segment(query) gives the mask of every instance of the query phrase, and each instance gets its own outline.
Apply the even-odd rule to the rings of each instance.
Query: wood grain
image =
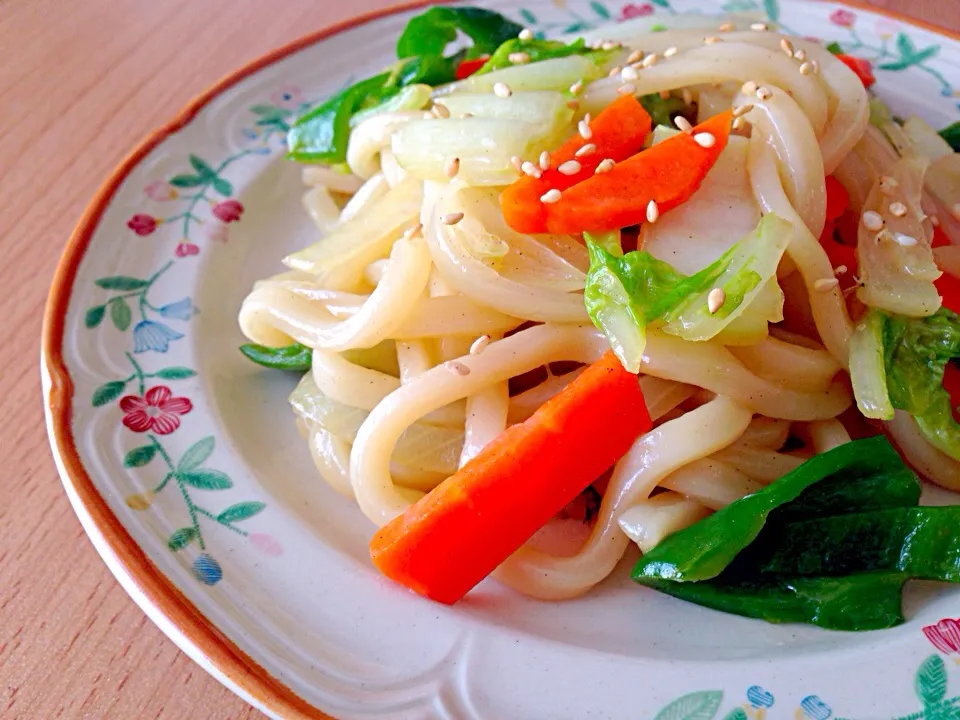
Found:
[[[87,540],[64,495],[46,442],[38,370],[40,319],[50,277],[67,237],[89,199],[127,150],[213,81],[270,49],[351,14],[389,5],[389,0],[286,0],[280,5],[257,0],[104,0],[98,3],[45,0],[0,0],[0,319],[0,591],[0,718],[238,719],[263,717],[204,673],[162,636],[116,583]],[[960,30],[960,7],[955,0],[875,0],[874,4]]]

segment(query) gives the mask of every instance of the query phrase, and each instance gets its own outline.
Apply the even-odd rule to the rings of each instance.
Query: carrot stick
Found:
[[[620,97],[606,108],[590,123],[591,136],[588,140],[576,133],[550,155],[550,165],[540,178],[524,176],[505,189],[501,196],[501,207],[508,225],[518,232],[531,233],[545,232],[545,213],[540,197],[551,188],[566,189],[593,175],[600,162],[607,157],[619,162],[640,151],[652,125],[650,116],[635,97],[628,95]],[[582,168],[573,174],[560,173],[559,165],[575,160]],[[578,151],[591,143],[596,150],[577,156]]]
[[[685,202],[695,192],[726,146],[731,127],[732,111],[727,111],[700,124],[690,133],[680,133],[618,164],[611,170],[594,176],[564,191],[559,202],[545,205],[547,231],[553,233],[601,232],[640,224],[646,220],[647,207],[651,200],[656,202],[660,215]],[[696,142],[698,137],[709,147]]]
[[[637,437],[652,427],[637,377],[625,370],[610,350],[522,424],[512,426],[486,446],[473,460],[376,533],[370,544],[371,558],[384,575],[424,596],[450,605],[464,596],[627,451]]]

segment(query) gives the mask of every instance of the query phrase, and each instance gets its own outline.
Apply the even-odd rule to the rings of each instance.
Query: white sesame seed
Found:
[[[529,63],[531,58],[529,54],[525,52],[516,52],[508,54],[508,59],[510,63],[516,65]]]
[[[548,170],[550,167],[550,155],[548,151],[542,151],[539,156],[538,163],[541,170]]]
[[[595,153],[597,148],[595,144],[591,143],[587,143],[580,148],[575,152],[575,157],[582,157]]]
[[[445,174],[450,178],[454,178],[458,174],[460,167],[460,162],[459,158],[455,157],[447,160],[444,167]]]
[[[581,81],[577,81],[570,86],[569,91],[574,95],[579,95],[583,90],[585,84]]]
[[[617,49],[623,45],[618,42],[610,41],[606,41],[601,45],[601,49],[607,51]]]
[[[518,171],[522,170],[523,161],[520,157],[515,155],[511,157],[510,162]]]
[[[788,55],[789,57],[793,57],[794,52],[794,48],[791,42],[786,38],[784,37],[780,39],[780,46],[784,53]]]
[[[905,204],[901,202],[895,202],[890,204],[889,210],[894,216],[899,218],[906,216],[908,210]]]
[[[718,30],[721,32],[730,32],[735,30],[735,24],[732,22],[725,22],[719,26]]]
[[[765,86],[761,86],[756,90],[756,95],[760,100],[764,101],[772,97],[773,93],[769,88]]]
[[[709,36],[704,38],[703,43],[708,45],[717,43],[721,42],[721,38],[714,36]]]
[[[524,28],[519,32],[518,38],[522,41],[528,41],[534,39],[534,32],[529,28]]]
[[[493,89],[494,94],[502,98],[507,98],[512,95],[512,91],[508,85],[502,82],[498,82],[494,84]]]
[[[960,220],[960,203],[955,203],[951,208],[951,214],[955,219]]]
[[[940,226],[940,221],[938,216],[934,215],[928,217],[930,221],[932,226],[936,228]]]
[[[837,276],[841,276],[845,274],[848,270],[847,266],[843,265],[840,265],[834,268],[834,274]]]
[[[693,103],[693,95],[689,88],[683,88],[681,93],[684,104],[688,106]]]
[[[893,192],[899,185],[898,181],[894,178],[889,176],[882,176],[879,181],[879,188],[883,194],[891,195]]]
[[[628,66],[623,68],[620,74],[621,78],[624,82],[630,82],[638,79],[639,75],[638,71],[634,67]]]
[[[815,281],[814,288],[817,292],[825,292],[831,290],[839,285],[839,281],[835,276],[830,278],[822,278]]]
[[[432,108],[432,112],[436,117],[445,119],[450,117],[450,112],[446,105],[439,103],[435,103]]]
[[[756,92],[758,88],[758,84],[754,81],[751,80],[744,83],[740,91],[745,94],[752,94]]]
[[[754,23],[750,25],[751,30],[758,31],[765,31],[768,29],[768,25],[765,23],[759,22],[761,23]]]
[[[464,212],[457,212],[455,213],[448,213],[441,216],[441,222],[446,225],[453,225],[459,223],[464,217]]]
[[[658,62],[658,54],[654,53],[647,56],[642,60],[641,65],[644,68],[648,68],[654,65]]]
[[[542,177],[542,172],[538,166],[533,163],[529,161],[522,162],[521,170],[524,174],[538,179]]]
[[[629,64],[637,63],[643,59],[644,55],[644,51],[641,49],[636,49],[630,53],[626,61]]]
[[[671,57],[677,54],[680,50],[675,46],[669,46],[663,53],[663,57],[667,58]]]
[[[900,245],[904,247],[911,247],[916,246],[918,241],[915,237],[903,233],[897,232],[894,235],[894,240]]]
[[[709,133],[702,132],[694,134],[693,138],[698,145],[705,148],[710,148],[714,146],[716,142],[715,136]]]
[[[655,223],[658,219],[660,214],[658,205],[654,200],[650,200],[647,205],[645,214],[646,218],[649,223]]]
[[[557,189],[550,189],[540,197],[541,202],[549,204],[555,203],[559,201],[561,197],[561,192]]]
[[[735,108],[733,113],[734,117],[738,118],[748,113],[756,107],[752,104],[748,103]]]
[[[794,53],[794,58],[799,61],[805,61],[807,57],[806,51],[802,49],[797,49]]]
[[[599,163],[595,171],[595,174],[600,174],[608,172],[615,167],[615,161],[610,158],[606,158]]]
[[[583,121],[589,125],[592,120],[592,118],[591,113],[587,112],[583,117]]]
[[[475,356],[480,354],[491,342],[491,337],[488,335],[480,335],[472,344],[469,350],[469,354]]]
[[[871,210],[865,212],[863,215],[862,220],[864,227],[875,232],[880,231],[884,225],[883,217],[877,212]]]
[[[580,172],[582,168],[581,164],[575,160],[570,160],[559,165],[558,170],[561,174],[568,175],[574,175]]]
[[[733,130],[740,130],[746,126],[746,118],[741,116],[742,117],[736,117],[733,121],[731,126]]]
[[[809,62],[803,62],[799,67],[799,71],[801,75],[808,76],[812,74],[814,70],[813,65]]]
[[[465,119],[474,117],[474,114],[469,112],[465,112],[467,113],[463,113],[458,117],[461,119]]]
[[[673,120],[678,129],[688,134],[692,132],[693,127],[689,121],[681,115],[679,115]]]
[[[450,361],[445,364],[449,369],[455,373],[460,376],[465,376],[470,374],[470,368],[464,364],[458,361]]]
[[[709,292],[707,300],[708,309],[711,314],[715,314],[724,304],[726,300],[726,295],[724,290],[720,288],[714,288]]]
[[[565,104],[568,108],[575,111],[580,108],[580,102],[576,100],[570,100]]]
[[[418,223],[413,226],[409,228],[404,232],[402,236],[404,240],[409,240],[422,231],[423,227],[422,223]]]
[[[636,92],[636,86],[631,83],[625,83],[617,88],[617,93],[621,95],[634,95]]]
[[[618,75],[622,72],[622,66],[617,65],[612,68],[608,73],[608,77],[614,77]]]
[[[592,138],[592,132],[585,118],[578,123],[578,131],[582,138],[588,140]]]
[[[820,68],[819,61],[818,61],[814,59],[810,61],[813,68],[813,72],[815,75],[820,73]]]

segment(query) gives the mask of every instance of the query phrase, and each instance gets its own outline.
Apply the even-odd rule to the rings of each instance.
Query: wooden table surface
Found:
[[[154,627],[117,584],[85,536],[63,492],[48,447],[43,421],[38,365],[41,316],[49,282],[63,246],[87,202],[127,150],[217,78],[277,46],[351,14],[389,5],[391,0],[289,0],[269,4],[264,0],[0,0],[0,319],[0,552],[0,717],[39,720],[56,718],[179,719],[217,720],[264,717],[200,670]],[[960,31],[960,0],[873,0],[875,6],[892,8]]]

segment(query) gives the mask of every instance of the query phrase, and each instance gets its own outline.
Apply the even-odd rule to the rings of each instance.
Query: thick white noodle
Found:
[[[501,381],[467,398],[466,411],[465,438],[460,460],[461,467],[472,459],[491,441],[506,429],[509,404],[508,381]]]
[[[692,499],[711,509],[716,510],[726,506],[735,501],[762,488],[764,484],[713,457],[693,461],[674,472],[661,481],[660,485]]]
[[[757,344],[748,346],[729,347],[730,352],[736,357],[754,374],[782,385],[803,392],[818,392],[826,390],[836,375],[842,368],[830,354],[823,349],[816,350],[781,341],[771,336]]]
[[[930,444],[921,434],[914,418],[902,410],[896,410],[893,420],[884,423],[892,438],[908,462],[928,479],[949,490],[960,492],[960,463]]]
[[[814,449],[818,453],[822,453],[826,452],[851,441],[850,435],[840,421],[836,419],[818,421],[810,424],[809,431]]]

